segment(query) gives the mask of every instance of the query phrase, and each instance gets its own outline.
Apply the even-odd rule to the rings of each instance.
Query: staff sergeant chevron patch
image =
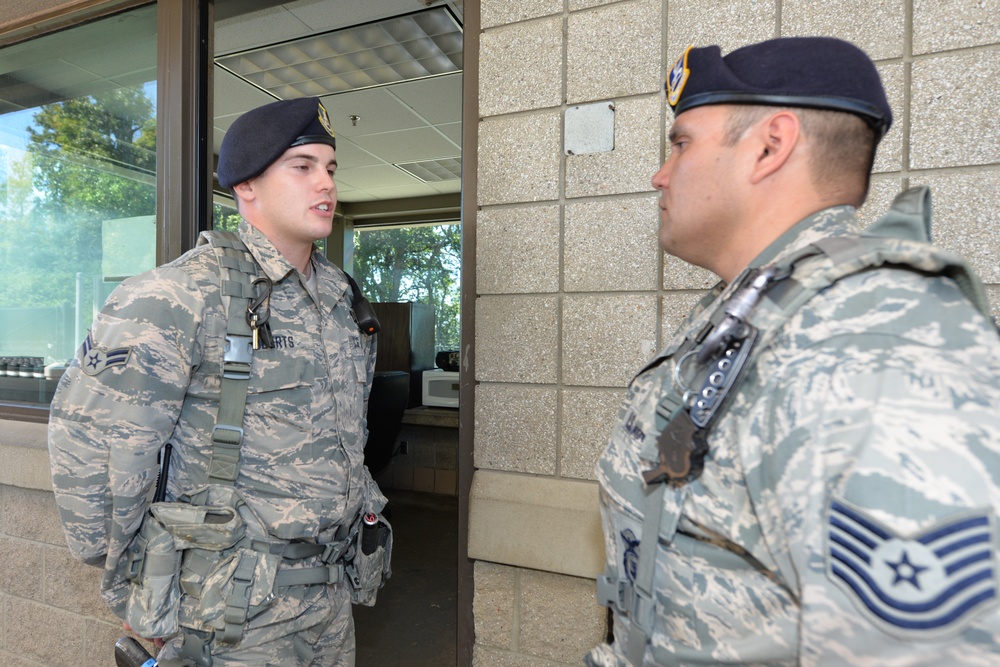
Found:
[[[846,502],[833,499],[828,510],[826,554],[827,575],[871,621],[888,634],[908,639],[934,639],[957,632],[976,615],[997,605],[1000,600],[994,547],[996,526],[991,514],[984,510],[940,523],[912,537],[903,537]]]

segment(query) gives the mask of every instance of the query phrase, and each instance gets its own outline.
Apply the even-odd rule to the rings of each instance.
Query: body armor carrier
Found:
[[[125,620],[140,637],[164,637],[184,633],[184,664],[211,667],[210,641],[236,645],[241,639],[245,623],[267,608],[279,587],[347,582],[353,603],[372,606],[378,590],[390,576],[391,527],[383,517],[364,510],[333,542],[322,544],[275,538],[235,487],[243,438],[243,422],[254,349],[273,346],[268,323],[271,281],[258,275],[258,265],[235,232],[203,232],[198,244],[211,244],[220,266],[222,300],[228,316],[218,415],[212,434],[212,453],[208,469],[208,484],[169,503],[163,500],[169,461],[169,443],[165,448],[157,490],[140,530],[127,551],[126,578],[131,582]],[[371,307],[353,280],[347,276],[353,293],[352,312],[363,334],[372,335],[380,329]],[[283,561],[313,558],[316,566],[280,570]]]
[[[703,328],[685,340],[676,353],[675,384],[685,391],[670,387],[657,407],[657,414],[667,422],[658,437],[656,464],[642,475],[649,490],[644,507],[643,535],[655,536],[640,542],[633,584],[610,573],[597,577],[598,601],[629,620],[628,655],[630,663],[639,667],[651,634],[655,603],[653,579],[658,529],[661,522],[666,487],[681,488],[702,474],[711,429],[724,412],[728,398],[734,394],[747,369],[753,365],[757,351],[767,346],[796,312],[814,296],[844,277],[879,267],[903,268],[927,275],[943,275],[955,281],[972,304],[989,319],[989,305],[982,284],[962,258],[930,245],[931,208],[929,187],[917,187],[898,194],[889,211],[862,234],[823,238],[775,264],[743,271],[729,297],[716,308]]]

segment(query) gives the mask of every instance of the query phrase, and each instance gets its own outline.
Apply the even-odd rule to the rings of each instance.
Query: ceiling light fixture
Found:
[[[446,5],[432,9],[219,57],[216,64],[280,99],[328,95],[454,73],[462,70],[462,27]]]

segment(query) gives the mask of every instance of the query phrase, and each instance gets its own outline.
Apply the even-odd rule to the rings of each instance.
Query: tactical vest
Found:
[[[218,413],[211,437],[212,451],[207,472],[208,484],[169,503],[155,497],[140,530],[128,549],[126,578],[131,582],[126,617],[134,632],[145,637],[166,637],[182,631],[185,640],[184,657],[199,667],[211,666],[210,640],[233,645],[240,641],[245,623],[266,608],[278,587],[347,582],[353,603],[371,606],[378,590],[390,576],[391,528],[382,516],[365,511],[333,542],[322,544],[275,539],[235,487],[243,438],[243,423],[254,350],[270,344],[269,313],[270,281],[261,275],[252,255],[235,232],[211,231],[202,233],[198,245],[210,244],[219,265],[222,300],[227,319]],[[379,330],[378,322],[354,280],[347,275],[352,292],[352,315],[364,334],[371,335]],[[316,557],[318,566],[279,570],[282,560],[299,560]],[[164,487],[169,457],[168,444],[157,492]],[[197,628],[182,623],[180,618],[197,620]]]
[[[928,187],[910,188],[896,197],[888,212],[861,234],[820,239],[792,255],[764,267],[747,269],[737,278],[729,296],[712,313],[703,327],[685,340],[675,353],[678,374],[684,365],[696,369],[683,394],[675,386],[663,387],[665,394],[655,409],[665,424],[656,441],[657,458],[654,467],[642,473],[647,487],[652,487],[645,500],[642,533],[633,582],[611,570],[597,579],[598,601],[628,620],[627,654],[631,665],[639,667],[651,635],[655,611],[654,568],[666,488],[678,489],[701,475],[711,430],[725,412],[727,401],[755,362],[757,352],[765,348],[780,333],[785,323],[809,300],[844,277],[883,266],[952,278],[976,309],[990,320],[989,306],[982,284],[961,257],[930,245],[931,203]]]

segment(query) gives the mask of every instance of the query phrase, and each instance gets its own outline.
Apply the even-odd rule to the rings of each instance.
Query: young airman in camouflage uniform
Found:
[[[924,243],[902,243],[899,257],[880,268],[865,265],[836,281],[825,276],[843,261],[836,248],[851,247],[860,232],[854,209],[864,201],[876,144],[892,121],[875,65],[852,44],[827,38],[784,38],[744,47],[722,58],[718,47],[688,49],[671,72],[667,92],[675,113],[669,158],[652,182],[660,192],[661,245],[667,252],[713,271],[723,279],[655,358],[630,384],[609,443],[598,464],[608,573],[599,579],[599,597],[614,610],[614,638],[585,657],[590,666],[711,665],[939,666],[1000,664],[997,510],[1000,503],[1000,342],[993,324],[967,295],[982,292],[943,275],[935,263],[943,255]],[[781,289],[819,285],[794,307],[782,306]],[[794,272],[768,272],[820,247],[832,252],[803,261]],[[900,198],[902,215],[926,213],[919,194]],[[751,359],[732,389],[725,388],[735,363]]]
[[[351,312],[353,294],[344,273],[314,248],[314,242],[330,235],[336,202],[334,137],[323,105],[315,97],[273,103],[250,111],[232,125],[219,152],[219,184],[232,188],[242,217],[238,234],[248,253],[242,256],[271,282],[268,324],[273,340],[253,351],[243,428],[235,488],[247,504],[239,512],[261,523],[271,543],[335,544],[364,511],[379,512],[386,502],[363,464],[367,404],[375,363],[375,339],[360,332]],[[55,494],[72,554],[105,570],[100,590],[115,613],[124,619],[129,595],[125,556],[142,522],[157,474],[157,456],[166,443],[172,444],[167,501],[195,491],[207,483],[213,431],[219,418],[220,386],[229,312],[221,288],[219,260],[210,245],[202,245],[172,262],[125,281],[110,297],[58,389],[51,408],[49,443]],[[233,643],[224,644],[203,628],[205,609],[181,597],[178,614],[182,633],[168,636],[158,659],[161,666],[195,664],[181,646],[193,637],[205,665],[354,665],[355,645],[350,596],[345,581],[276,587],[251,603],[255,605]],[[267,554],[277,571],[316,564],[316,557],[293,560]]]

